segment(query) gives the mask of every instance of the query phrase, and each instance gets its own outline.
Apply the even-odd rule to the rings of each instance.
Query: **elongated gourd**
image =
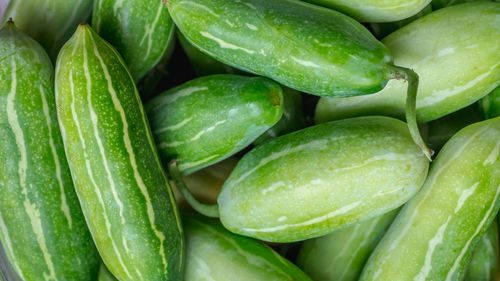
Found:
[[[220,281],[231,280],[245,281],[249,280],[270,281],[292,280],[297,281],[308,281],[312,280],[297,267],[270,248],[250,238],[237,235],[226,230],[218,223],[209,219],[191,215],[184,215],[183,220],[186,236],[186,269],[183,281],[191,281],[214,280]]]
[[[175,160],[179,162],[178,166],[182,174],[188,174],[227,158],[246,147],[280,120],[283,110],[283,96],[281,87],[276,83],[266,78],[260,77],[250,77],[231,75],[214,75],[195,79],[165,92],[148,102],[146,109],[160,154],[165,163]]]
[[[433,10],[436,10],[447,7],[452,5],[459,4],[467,2],[483,1],[487,1],[491,2],[491,0],[433,0],[432,2],[432,6]]]
[[[498,271],[499,243],[497,222],[495,219],[486,232],[481,238],[477,246],[474,250],[470,263],[468,266],[465,281],[493,281]]]
[[[57,121],[53,79],[54,70],[51,61],[41,46],[34,40],[17,29],[12,22],[8,22],[0,30],[0,110],[0,238],[10,262],[18,275],[24,280],[95,280],[98,269],[98,255],[87,227],[75,191],[64,153],[62,141]]]
[[[393,53],[396,64],[411,68],[420,75],[420,85],[417,100],[417,118],[419,122],[427,122],[441,117],[467,106],[488,94],[500,84],[500,30],[498,22],[500,15],[500,3],[474,2],[448,7],[431,13],[417,20],[386,37],[382,41]],[[386,115],[400,117],[405,113],[405,83],[398,81],[390,81],[386,88],[379,93],[369,96],[334,99],[320,99],[316,111],[315,122],[323,122],[356,116],[371,115]]]
[[[204,76],[218,74],[235,74],[240,71],[230,66],[218,61],[206,54],[201,51],[189,43],[181,33],[177,30],[176,34],[180,44],[190,63],[197,76]]]
[[[500,86],[499,86],[489,94],[482,99],[481,99],[479,103],[479,107],[481,114],[483,118],[488,119],[500,116]]]
[[[222,224],[232,232],[272,242],[292,242],[321,236],[382,214],[399,207],[415,194],[423,182],[427,173],[428,160],[412,141],[407,129],[401,121],[385,117],[361,117],[313,126],[269,141],[255,148],[243,157],[226,181],[218,198],[219,211]]]
[[[347,14],[362,22],[392,22],[402,20],[410,17],[418,13],[432,1],[430,0],[362,0],[304,0],[304,1],[326,7],[332,8]]]
[[[405,26],[419,18],[423,16],[432,12],[431,4],[428,4],[426,7],[416,14],[408,18],[397,21],[381,23],[370,23],[370,28],[373,34],[378,38],[382,38],[395,31]]]
[[[439,153],[430,170],[429,174],[423,187],[402,209],[388,231],[371,256],[362,273],[360,281],[375,280],[444,280],[463,280],[468,265],[471,259],[473,249],[494,219],[500,207],[500,161],[499,157],[500,147],[500,119],[496,118],[468,126],[451,138]]]
[[[1,22],[5,22],[8,18],[12,18],[16,22],[16,26],[24,32],[38,41],[46,50],[53,62],[56,60],[59,50],[75,31],[78,25],[83,22],[89,17],[92,10],[92,0],[11,0],[7,9]]]
[[[117,281],[117,280],[109,271],[104,264],[101,264],[100,271],[99,269],[98,281]]]
[[[357,281],[367,259],[390,225],[400,209],[396,209],[385,214],[344,229],[339,230],[325,236],[305,241],[299,253],[297,263],[313,280],[320,281]]]
[[[113,45],[123,57],[134,80],[139,81],[148,72],[155,67],[165,55],[170,56],[174,43],[175,27],[170,17],[164,0],[136,0],[132,1],[110,0],[94,0],[94,6],[92,20],[92,26],[100,36]]]
[[[95,242],[103,261],[114,276],[121,280],[180,280],[183,268],[183,244],[182,229],[173,195],[160,162],[153,139],[137,90],[123,60],[117,51],[100,37],[87,25],[80,25],[73,36],[62,49],[57,61],[55,82],[59,121],[67,157],[82,209]]]
[[[407,121],[412,137],[429,159],[432,153],[421,140],[415,120],[415,98],[418,86],[418,76],[412,70],[395,66],[390,51],[363,26],[351,18],[333,10],[294,0],[276,0],[272,1],[260,0],[168,0],[167,4],[170,13],[178,28],[190,43],[198,49],[220,61],[245,71],[268,77],[284,85],[299,91],[321,96],[339,97],[364,95],[374,93],[383,89],[390,79],[408,79]]]

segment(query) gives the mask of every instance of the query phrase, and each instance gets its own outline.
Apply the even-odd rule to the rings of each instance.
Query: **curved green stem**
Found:
[[[219,216],[219,209],[217,204],[211,205],[205,204],[198,201],[191,193],[188,189],[183,180],[180,172],[178,166],[178,160],[174,160],[169,163],[168,168],[170,174],[174,183],[191,207],[200,213],[206,216],[218,218]]]
[[[392,78],[400,80],[403,79],[408,81],[408,85],[406,103],[406,120],[411,136],[414,141],[422,150],[425,156],[431,161],[434,154],[433,150],[428,148],[425,143],[420,134],[417,123],[416,110],[416,100],[418,88],[419,81],[419,77],[413,70],[406,68],[398,66],[391,66],[392,74]]]

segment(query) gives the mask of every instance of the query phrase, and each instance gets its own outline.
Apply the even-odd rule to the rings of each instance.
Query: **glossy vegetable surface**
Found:
[[[56,69],[56,92],[59,120],[67,157],[80,201],[82,209],[95,242],[103,261],[114,276],[121,280],[180,280],[183,270],[183,240],[181,224],[174,198],[161,164],[137,90],[123,60],[116,50],[101,38],[87,25],[80,25],[75,34],[64,46],[58,58]]]
[[[497,221],[495,219],[486,232],[481,238],[474,250],[472,258],[467,270],[465,281],[484,281],[495,280],[495,277],[498,271],[499,246],[498,229]]]
[[[410,17],[416,14],[429,4],[431,0],[351,0],[303,0],[305,1],[334,9],[345,13],[362,22],[392,22],[402,20]]]
[[[268,77],[286,86],[304,92],[321,96],[356,96],[374,93],[384,88],[390,79],[408,79],[408,86],[406,118],[411,136],[430,160],[433,153],[426,147],[419,134],[415,118],[415,101],[418,85],[418,75],[410,69],[394,66],[389,50],[358,22],[336,11],[293,0],[244,0],[240,1],[224,0],[170,0],[167,4],[171,15],[178,28],[192,45],[220,61],[245,71]]]
[[[420,75],[420,85],[417,100],[417,118],[419,122],[427,122],[441,117],[458,110],[478,100],[488,94],[500,84],[500,30],[498,22],[500,15],[500,3],[474,2],[449,7],[428,14],[386,37],[382,41],[393,53],[396,64],[411,68]],[[406,84],[401,81],[391,80],[385,89],[375,95],[336,99],[321,99],[316,110],[316,122],[323,122],[357,116],[376,114],[403,117],[405,110],[405,94]]]
[[[72,280],[93,281],[97,275],[98,267],[98,255],[85,222],[74,188],[64,152],[61,136],[57,122],[53,80],[54,71],[48,55],[37,42],[17,29],[11,21],[0,29],[0,110],[0,239],[10,262],[17,273],[24,280]]]
[[[164,0],[136,0],[132,1],[114,0],[94,0],[94,6],[92,20],[92,25],[98,34],[115,47],[123,57],[134,80],[138,81],[157,64],[166,55],[170,56],[174,43],[175,27],[170,17]]]
[[[5,22],[10,17],[15,21],[16,25],[24,32],[38,41],[45,49],[53,61],[55,61],[59,51],[65,42],[69,39],[76,29],[78,25],[83,22],[89,17],[92,10],[92,0],[11,0],[8,7],[1,22]]]
[[[498,86],[498,87],[485,97],[479,102],[479,108],[483,117],[483,118],[487,119],[496,117],[500,116],[500,86]]]
[[[152,100],[146,105],[146,109],[158,148],[163,160],[166,164],[172,160],[178,160],[181,173],[188,174],[227,158],[246,147],[280,120],[283,110],[283,95],[281,87],[276,83],[266,78],[260,77],[250,77],[231,75],[215,75],[195,79],[165,92]]]
[[[497,118],[470,125],[451,138],[439,153],[432,165],[424,186],[402,209],[386,234],[373,253],[364,269],[360,281],[370,280],[463,280],[472,255],[472,251],[494,219],[500,207],[500,158],[500,119]]]
[[[235,280],[242,281],[252,280],[259,281],[303,280],[308,281],[311,279],[297,267],[270,248],[250,238],[237,235],[230,232],[224,228],[218,223],[210,219],[192,216],[184,216],[183,221],[186,234],[186,243],[187,251],[186,262],[185,281],[199,281],[204,280],[231,281]]]
[[[255,148],[244,156],[226,181],[218,198],[220,217],[224,226],[232,232],[274,242],[291,242],[320,236],[382,214],[401,206],[417,191],[423,182],[427,173],[428,161],[412,140],[403,122],[388,117],[361,117],[322,124],[307,128],[269,141]]]
[[[385,233],[400,209],[396,209],[380,216],[365,221],[357,224],[334,232],[325,236],[305,241],[300,251],[297,263],[313,280],[320,281],[354,281],[358,280],[360,274],[369,256]]]
[[[181,46],[189,60],[197,76],[204,76],[218,74],[235,74],[240,71],[215,59],[204,53],[195,47],[177,30],[177,37]]]

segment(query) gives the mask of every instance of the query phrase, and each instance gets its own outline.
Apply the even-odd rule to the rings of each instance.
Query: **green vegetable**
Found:
[[[304,1],[335,9],[351,16],[361,22],[392,22],[402,20],[410,17],[416,14],[429,4],[431,0],[370,0],[304,0]]]
[[[101,266],[99,272],[98,280],[96,281],[117,281],[117,280],[109,271],[104,264],[101,264]]]
[[[500,119],[496,118],[470,125],[453,136],[442,149],[431,167],[429,174],[423,187],[403,208],[371,256],[363,271],[360,281],[375,280],[463,280],[468,265],[472,255],[472,251],[494,219],[500,207],[500,160],[498,159],[500,151]]]
[[[171,55],[174,42],[175,27],[170,17],[164,0],[136,0],[132,1],[114,0],[95,0],[93,13],[92,24],[98,34],[114,46],[120,53],[123,57],[135,81],[138,81],[159,63],[162,57]]]
[[[470,281],[493,281],[498,271],[499,244],[498,235],[498,225],[495,219],[481,239],[478,245],[474,250],[471,262],[468,267],[465,280]]]
[[[448,140],[455,134],[460,130],[469,125],[484,120],[479,112],[477,104],[476,103],[436,120],[426,123],[428,128],[428,134],[427,141],[430,147],[437,151],[439,151]]]
[[[204,76],[218,74],[235,74],[240,71],[230,66],[216,60],[199,50],[188,42],[183,35],[179,32],[177,32],[177,37],[181,46],[189,60],[197,76]]]
[[[298,261],[298,265],[310,276],[315,280],[320,281],[357,281],[363,267],[369,256],[388,228],[400,209],[397,209],[385,214],[344,229],[336,231],[331,234],[304,242],[299,254]]]
[[[179,162],[178,166],[182,174],[188,174],[220,161],[234,154],[249,145],[258,137],[278,122],[282,115],[283,107],[283,101],[282,90],[278,84],[266,78],[260,77],[250,77],[231,75],[215,75],[195,79],[165,92],[148,102],[146,109],[160,154],[165,163],[175,160]]]
[[[272,242],[292,242],[321,236],[334,231],[377,216],[399,207],[415,194],[423,182],[427,173],[428,161],[412,140],[407,129],[401,121],[385,117],[362,117],[317,125],[271,140],[255,148],[243,157],[226,181],[218,198],[218,210],[216,205],[211,206],[196,204],[192,199],[186,198],[199,211],[207,215],[220,216],[222,224],[232,232]],[[172,177],[181,191],[180,177],[173,168]]]
[[[0,238],[10,262],[19,276],[24,280],[94,280],[97,275],[98,265],[98,256],[79,205],[65,157],[60,133],[57,122],[53,80],[53,66],[45,51],[37,42],[17,29],[12,22],[7,22],[0,30],[0,119]]]
[[[3,247],[0,242],[0,280],[3,281],[21,281],[21,279],[16,274],[14,269],[8,260],[8,259],[6,255],[4,247]]]
[[[492,91],[500,84],[500,30],[498,22],[500,15],[500,3],[474,2],[441,9],[419,19],[386,37],[383,41],[393,53],[396,64],[414,69],[419,74],[421,82],[417,99],[417,118],[419,122],[427,122],[444,116],[473,103]],[[321,99],[316,110],[316,122],[323,122],[357,116],[376,114],[402,117],[405,110],[405,83],[400,81],[391,81],[384,90],[374,95],[369,96],[334,99]]]
[[[407,120],[412,137],[429,159],[432,153],[425,146],[419,134],[415,118],[415,100],[418,84],[418,77],[412,70],[394,66],[390,52],[381,42],[377,41],[366,28],[354,20],[336,11],[293,0],[275,0],[271,1],[253,0],[169,0],[167,4],[170,13],[178,28],[191,44],[205,53],[220,61],[245,71],[268,77],[284,85],[300,91],[321,96],[353,96],[370,94],[382,90],[390,79],[403,79],[408,80]]]
[[[183,240],[181,224],[174,198],[161,164],[137,90],[123,60],[115,49],[101,38],[87,25],[80,25],[75,34],[62,49],[57,61],[55,81],[59,120],[67,157],[82,209],[96,245],[107,268],[120,280],[180,280],[183,270]]]
[[[491,3],[491,0],[433,0],[432,2],[432,6],[433,10],[436,10],[447,7],[452,5],[459,4],[467,2],[484,1],[490,1]]]
[[[11,0],[7,9],[1,22],[4,22],[11,17],[15,22],[17,27],[38,41],[45,49],[54,62],[60,49],[75,31],[79,23],[83,22],[89,17],[92,10],[92,0],[18,0]]]
[[[210,220],[188,215],[182,217],[186,234],[186,246],[187,250],[186,261],[185,281],[212,280],[222,281],[227,280],[236,280],[241,281],[252,280],[267,281],[292,280],[296,281],[303,280],[308,281],[311,279],[294,265],[284,258],[280,256],[270,248],[250,238],[237,235],[230,232],[223,228],[220,224]]]
[[[482,99],[479,103],[479,108],[483,117],[483,118],[487,119],[496,117],[500,116],[500,86],[499,86],[489,94]]]
[[[274,126],[269,129],[262,135],[257,139],[254,142],[255,145],[261,144],[269,139],[276,137],[299,130],[306,126],[304,116],[302,110],[302,94],[295,90],[285,87],[283,89],[283,114],[281,118]]]
[[[402,20],[390,22],[382,23],[370,23],[370,26],[373,33],[377,38],[382,38],[395,31],[405,26],[419,18],[423,16],[432,12],[431,4],[428,4],[426,7],[416,14],[408,18]]]

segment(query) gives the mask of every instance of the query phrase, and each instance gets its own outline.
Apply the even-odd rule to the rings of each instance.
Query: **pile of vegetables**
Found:
[[[327,0],[8,0],[0,3],[0,281],[209,280],[312,280],[317,281],[498,280],[499,254],[498,213],[500,209],[500,5],[497,1],[413,0],[409,1]]]

